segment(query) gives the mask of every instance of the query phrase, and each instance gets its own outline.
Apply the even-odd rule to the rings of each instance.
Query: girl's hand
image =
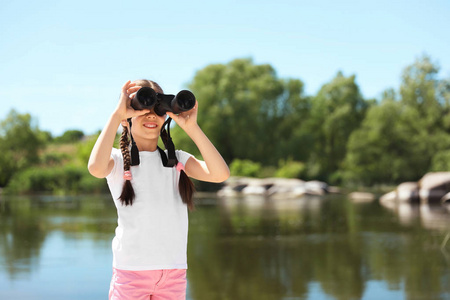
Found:
[[[130,81],[127,81],[123,86],[121,92],[120,98],[115,113],[119,115],[122,120],[123,120],[145,114],[150,112],[150,110],[134,110],[131,106],[131,99],[135,98],[136,93],[141,87]]]
[[[167,112],[167,115],[173,119],[184,131],[186,131],[193,127],[197,126],[198,101],[197,103],[197,100],[194,106],[191,110],[184,112],[181,113],[177,115],[171,112]]]

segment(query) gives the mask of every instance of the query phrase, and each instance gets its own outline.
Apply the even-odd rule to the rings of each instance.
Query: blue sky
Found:
[[[157,81],[167,93],[175,94],[190,82],[197,71],[212,63],[227,63],[236,58],[252,58],[256,64],[271,64],[280,78],[295,78],[304,81],[306,94],[313,95],[340,70],[347,76],[355,74],[363,96],[379,98],[381,91],[391,87],[398,89],[402,70],[423,54],[428,54],[441,68],[440,77],[450,77],[450,1],[403,1],[333,1],[329,0],[307,1],[150,1],[84,1],[33,1],[3,0],[0,9],[0,120],[4,119],[13,107],[20,113],[29,113],[36,118],[40,129],[59,135],[69,129],[79,129],[89,134],[101,129],[116,106],[121,86],[129,79],[147,78]]]

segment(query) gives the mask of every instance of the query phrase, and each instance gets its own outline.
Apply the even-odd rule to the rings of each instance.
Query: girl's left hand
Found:
[[[186,131],[187,130],[191,127],[197,125],[198,101],[197,103],[197,100],[194,106],[191,110],[178,114],[178,115],[167,111],[167,115],[173,119],[182,129]]]

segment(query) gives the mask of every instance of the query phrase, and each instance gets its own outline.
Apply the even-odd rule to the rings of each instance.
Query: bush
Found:
[[[431,171],[437,172],[440,171],[450,171],[450,150],[443,150],[438,152],[433,156],[432,161]]]
[[[44,153],[40,158],[40,163],[43,165],[49,166],[60,165],[65,162],[69,161],[72,157],[67,153],[59,153],[52,152],[48,153]]]
[[[276,172],[274,177],[293,178],[300,178],[303,174],[305,170],[305,165],[304,163],[292,160],[292,158],[290,158],[286,160],[280,160],[279,163],[279,168]]]
[[[79,141],[84,137],[84,133],[82,131],[78,130],[68,130],[62,134],[64,135],[54,138],[54,142],[57,143],[74,143]]]
[[[104,179],[100,180],[95,178],[90,175],[85,167],[78,167],[67,165],[66,166],[45,168],[33,167],[18,173],[12,178],[5,190],[9,193],[25,193],[46,192],[64,194],[70,193],[91,192],[100,192],[107,191],[106,185]]]
[[[87,166],[91,152],[95,144],[98,137],[98,135],[94,135],[89,137],[83,142],[78,144],[77,147],[77,156],[81,162],[82,162]]]
[[[87,174],[83,174],[83,175],[79,183],[79,192],[86,193],[109,193],[109,189],[105,179],[101,179],[94,177],[87,172]]]
[[[235,159],[230,165],[230,171],[232,176],[256,177],[260,177],[261,171],[262,171],[262,167],[260,163],[254,162],[250,160],[245,160]]]

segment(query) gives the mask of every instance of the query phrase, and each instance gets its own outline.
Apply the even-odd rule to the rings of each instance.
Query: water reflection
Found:
[[[26,276],[36,270],[39,264],[39,259],[42,255],[41,251],[49,234],[56,231],[62,231],[65,238],[88,236],[91,241],[101,241],[110,240],[110,236],[115,227],[115,212],[109,208],[110,198],[102,197],[65,197],[43,196],[41,197],[16,197],[8,198],[2,197],[0,203],[0,265],[3,273],[5,269],[11,280],[15,278]],[[105,207],[109,209],[100,209]]]
[[[211,197],[198,199],[200,204],[195,212],[190,214],[188,287],[189,299],[388,299],[450,299],[449,243],[442,248],[442,242],[450,231],[449,213],[440,206],[380,206],[377,201],[370,203],[354,203],[344,197],[304,197],[299,199],[273,200],[255,196],[246,198],[218,199]],[[29,299],[30,292],[33,299],[105,299],[107,293],[111,264],[110,245],[116,223],[116,213],[109,195],[103,196],[64,197],[0,197],[0,299]],[[85,287],[81,290],[73,286],[75,281]]]
[[[317,282],[320,288],[318,297],[331,296],[335,299],[397,299],[401,298],[408,299],[446,299],[450,296],[448,260],[440,250],[440,243],[450,229],[450,220],[447,212],[440,207],[422,207],[422,222],[414,222],[412,216],[406,227],[393,213],[375,203],[355,203],[339,197],[326,198],[314,197],[273,201],[260,197],[219,200],[220,212],[219,218],[212,213],[202,210],[199,214],[209,226],[191,236],[191,269],[193,292],[199,291],[194,299],[313,299],[311,286]]]
[[[402,202],[381,202],[382,206],[395,213],[399,218],[399,222],[403,225],[407,226],[416,225],[419,223],[426,229],[446,230],[450,230],[450,219],[449,214],[443,206],[439,205],[421,204]]]

